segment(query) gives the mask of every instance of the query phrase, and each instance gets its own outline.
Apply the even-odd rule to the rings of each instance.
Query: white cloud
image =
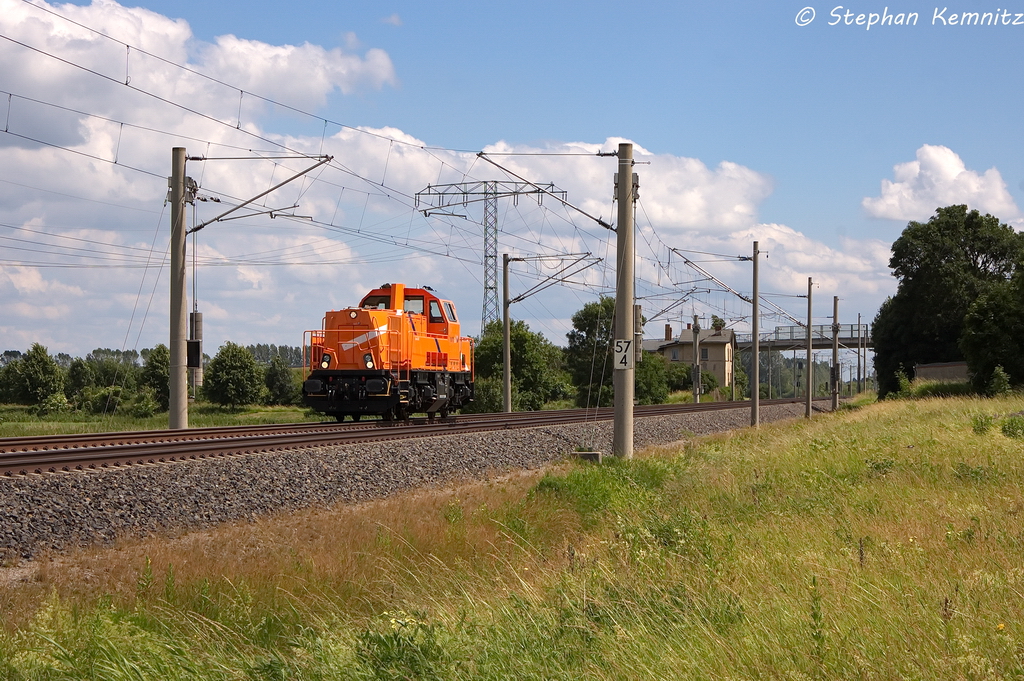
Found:
[[[382,23],[388,24],[394,26],[402,26],[403,24],[401,17],[396,13],[394,13],[389,16],[382,19]]]
[[[329,50],[312,44],[275,46],[258,41],[241,39],[231,35],[217,37],[215,45],[208,45],[199,52],[202,71],[251,92],[289,103],[300,108],[320,107],[325,103],[327,95],[335,89],[347,95],[364,85],[376,89],[395,82],[394,68],[387,52],[377,48],[369,49],[363,57],[346,53],[337,48]]]
[[[19,296],[25,296],[44,294],[49,298],[82,297],[83,291],[77,286],[69,286],[57,281],[45,279],[39,269],[34,267],[0,266],[0,271],[13,287]]]
[[[168,294],[165,256],[169,216],[162,211],[172,145],[185,145],[190,154],[237,155],[237,149],[274,148],[245,131],[308,154],[334,154],[335,162],[261,200],[255,210],[295,208],[317,222],[252,217],[209,225],[187,247],[197,255],[199,309],[205,313],[208,352],[225,341],[300,344],[304,329],[317,326],[325,310],[352,304],[369,289],[389,280],[434,285],[458,303],[465,331],[477,332],[482,291],[482,206],[477,202],[451,209],[466,218],[423,217],[410,198],[428,185],[513,178],[474,154],[436,149],[406,131],[391,127],[330,130],[326,136],[286,136],[268,128],[266,112],[253,98],[243,98],[240,115],[238,92],[133,53],[130,64],[131,83],[204,113],[206,119],[0,42],[0,54],[15,91],[172,134],[162,134],[15,101],[12,130],[107,160],[119,159],[117,165],[0,135],[6,159],[0,177],[51,193],[0,184],[0,224],[33,225],[81,251],[65,249],[52,264],[101,264],[102,268],[0,268],[0,317],[7,326],[34,330],[27,336],[4,334],[5,341],[27,349],[29,335],[59,351],[83,354],[95,347],[119,347],[126,336],[144,347],[166,342]],[[882,243],[848,240],[832,248],[784,225],[759,223],[758,208],[773,189],[769,175],[727,160],[710,167],[699,159],[655,152],[634,144],[641,186],[638,222],[654,245],[746,254],[755,238],[771,253],[764,267],[765,288],[800,294],[808,276],[856,295],[879,297],[888,290],[888,248]],[[303,108],[317,106],[332,94],[397,82],[388,54],[372,49],[356,56],[354,35],[345,51],[312,45],[278,46],[226,36],[198,48],[187,23],[103,0],[87,6],[60,6],[77,20],[182,63],[186,62],[231,84]],[[596,157],[596,151],[614,151],[623,139],[612,137],[602,141],[520,145],[498,141],[485,150],[526,155],[493,157],[503,166],[531,181],[555,183],[574,205],[611,223],[616,220],[611,188],[616,159]],[[614,234],[549,198],[524,197],[500,201],[499,249],[518,254],[590,252],[609,261],[577,277],[598,288],[609,285]],[[0,31],[121,79],[126,56],[102,39],[17,1],[1,0]],[[224,198],[224,204],[199,203],[196,218],[207,220],[240,199],[251,197],[308,165],[307,160],[190,161],[186,171],[201,183],[202,193]],[[522,307],[554,342],[564,342],[565,321],[594,291],[554,289]],[[713,265],[721,278],[744,290],[749,279],[749,264]],[[648,261],[637,267],[647,277],[660,276]],[[652,257],[644,240],[638,237],[638,255]],[[142,269],[148,248],[153,248],[151,270]],[[124,266],[125,248],[136,260]]]
[[[990,213],[1006,221],[1017,221],[1022,215],[1007,189],[998,169],[992,167],[983,173],[967,169],[961,158],[947,146],[925,144],[916,151],[916,160],[894,165],[894,180],[882,179],[880,197],[864,198],[862,204],[868,214],[874,217],[905,221],[914,220],[925,220],[935,213],[936,208],[956,204],[965,204],[984,213]]]
[[[659,228],[683,232],[695,229],[735,229],[751,225],[756,219],[758,205],[772,192],[772,182],[769,176],[726,160],[711,170],[700,159],[653,153],[634,143],[634,160],[647,165],[637,165],[634,170],[640,177],[640,199],[644,213]],[[612,190],[610,179],[615,168],[612,160],[594,158],[578,164],[566,178],[566,160],[555,156],[531,156],[527,155],[495,159],[514,170],[532,171],[534,180],[546,181],[559,176],[558,185],[583,199],[578,202],[581,207],[595,214],[610,215]],[[501,153],[591,153],[617,150],[619,143],[630,141],[620,138],[609,138],[600,144],[578,142],[552,145],[543,149],[499,143],[485,148],[484,152]]]

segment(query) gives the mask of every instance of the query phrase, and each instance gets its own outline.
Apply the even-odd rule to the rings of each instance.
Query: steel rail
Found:
[[[453,419],[430,422],[425,419],[414,419],[410,425],[403,422],[365,421],[350,423],[283,424],[194,429],[185,431],[149,431],[0,439],[0,475],[10,476],[52,472],[166,463],[300,449],[310,447],[350,444],[564,424],[612,420],[613,408],[604,408],[465,415]],[[718,402],[698,404],[636,406],[633,411],[638,418],[749,407],[747,402]],[[801,398],[762,401],[764,406],[802,402]]]

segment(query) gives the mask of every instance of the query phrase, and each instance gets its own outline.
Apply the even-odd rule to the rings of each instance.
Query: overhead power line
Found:
[[[473,154],[476,150],[458,149],[416,144],[325,118],[299,108],[244,89],[221,80],[197,70],[173,61],[116,38],[99,30],[74,20],[46,7],[34,3],[29,0],[21,0],[26,4],[113,42],[125,48],[128,60],[132,51],[139,53],[186,72],[261,101],[325,123],[394,143],[427,150],[450,151]],[[128,64],[126,64],[126,80],[125,85],[129,87]],[[111,79],[119,83],[119,80]]]

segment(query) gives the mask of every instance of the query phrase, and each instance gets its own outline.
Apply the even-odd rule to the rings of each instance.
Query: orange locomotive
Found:
[[[306,363],[307,377],[303,384],[303,404],[342,421],[346,415],[358,420],[364,414],[381,415],[384,420],[403,419],[416,412],[443,416],[473,399],[473,339],[459,335],[460,327],[453,303],[437,297],[429,287],[409,288],[394,282],[370,291],[357,307],[327,312],[321,330],[305,331],[304,347],[310,355]]]

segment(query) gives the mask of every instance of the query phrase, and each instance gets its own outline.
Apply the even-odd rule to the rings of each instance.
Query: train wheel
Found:
[[[394,419],[394,412],[391,408],[381,414],[381,420],[390,422]]]
[[[357,422],[360,420],[361,416],[361,414],[353,414],[352,416],[352,420],[353,422]]]
[[[336,415],[335,414],[336,421],[340,423],[344,421],[345,416],[340,414]]]

